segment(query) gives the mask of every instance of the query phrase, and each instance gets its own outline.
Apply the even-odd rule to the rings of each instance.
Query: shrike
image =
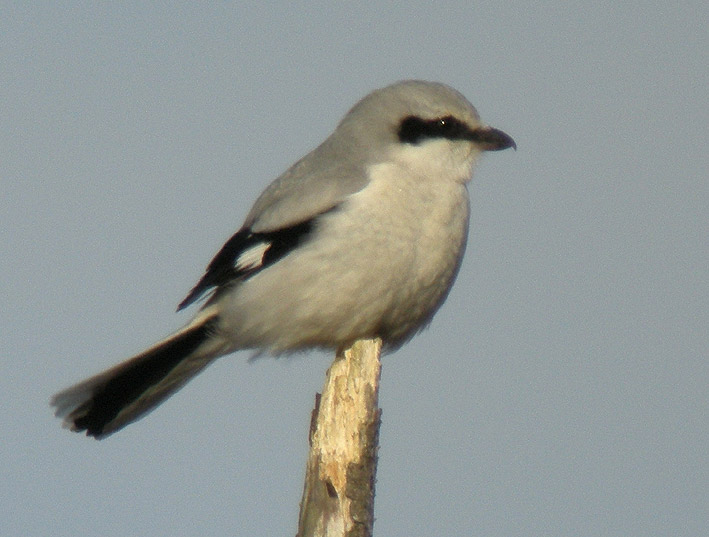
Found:
[[[463,257],[468,230],[469,206],[467,186],[479,153],[516,147],[512,137],[482,123],[475,109],[460,93],[443,84],[412,80],[396,83],[368,94],[347,113],[332,134],[320,145],[271,183],[256,201],[241,229],[227,241],[177,310],[181,310],[206,295],[206,301],[189,324],[138,355],[55,395],[51,402],[66,427],[100,439],[148,413],[218,357],[242,349],[255,349],[275,354],[309,348],[344,349],[358,339],[380,337],[389,351],[398,348],[429,322],[449,292]]]

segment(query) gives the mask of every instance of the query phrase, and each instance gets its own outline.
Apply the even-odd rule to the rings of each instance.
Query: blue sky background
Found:
[[[383,412],[375,522],[376,535],[594,536],[703,535],[709,524],[709,335],[709,157],[709,43],[707,2],[382,2],[373,7],[305,3],[92,3],[3,5],[0,20],[0,284],[4,306],[0,311],[0,535],[113,536],[294,535],[302,489],[310,412],[332,356],[320,352],[248,363],[246,352],[221,359],[151,415],[102,443],[62,430],[47,406],[53,392],[128,357],[186,322],[190,314],[172,313],[219,247],[240,225],[255,197],[272,179],[326,136],[357,98],[402,77],[445,81],[469,97],[486,121],[514,136],[520,150],[486,155],[470,187],[473,213],[467,254],[457,284],[430,329],[384,361],[381,394]]]

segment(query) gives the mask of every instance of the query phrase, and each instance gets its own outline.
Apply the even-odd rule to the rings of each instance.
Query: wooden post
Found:
[[[357,341],[352,347],[339,353],[327,373],[322,395],[316,394],[316,403],[312,415],[309,440],[310,446],[297,537],[371,537],[374,518],[373,513],[380,411],[378,407],[378,396],[381,365],[380,359],[381,339]]]

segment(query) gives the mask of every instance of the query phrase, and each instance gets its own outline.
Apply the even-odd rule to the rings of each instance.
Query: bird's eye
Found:
[[[401,123],[398,132],[399,140],[404,143],[413,144],[418,144],[426,139],[443,138],[454,140],[469,139],[470,130],[466,124],[451,116],[447,116],[430,120],[425,120],[419,117],[413,116],[408,116]]]
[[[467,128],[464,123],[451,116],[447,116],[437,120],[437,126],[439,130],[439,135],[446,138],[452,139],[461,138],[463,133],[467,131]]]

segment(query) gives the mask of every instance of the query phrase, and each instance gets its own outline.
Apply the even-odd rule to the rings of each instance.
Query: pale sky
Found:
[[[310,411],[332,357],[322,352],[248,362],[248,352],[222,358],[151,415],[100,443],[62,429],[48,406],[51,394],[138,352],[186,322],[190,314],[173,312],[218,248],[239,226],[259,192],[291,163],[323,140],[353,103],[370,90],[407,77],[448,83],[470,98],[485,121],[515,137],[519,150],[485,155],[470,186],[473,215],[467,251],[457,283],[429,329],[383,362],[381,397],[383,416],[375,514],[375,536],[692,536],[704,535],[709,524],[709,307],[708,8],[705,2],[465,2],[377,3],[377,8],[265,2],[243,6],[229,2],[151,6],[142,3],[5,5],[0,21],[0,269],[4,307],[0,312],[0,536],[114,536],[295,535],[304,472]]]

